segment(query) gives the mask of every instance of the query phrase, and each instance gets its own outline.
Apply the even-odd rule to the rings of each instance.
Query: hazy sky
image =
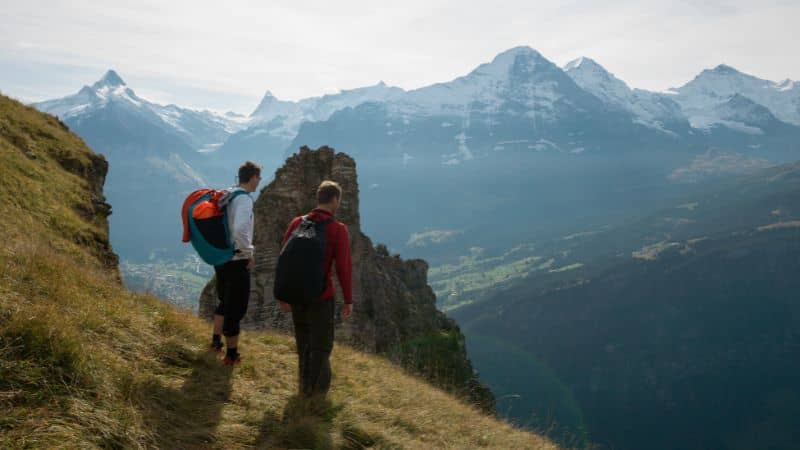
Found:
[[[255,1],[146,0],[128,1],[72,0],[66,1],[6,0],[0,9],[0,91],[27,101],[63,96],[97,80],[107,68],[114,68],[138,94],[153,101],[250,113],[267,89],[283,99],[297,99],[375,83],[380,80],[408,89],[456,78],[512,46],[529,45],[560,66],[578,56],[590,56],[633,87],[662,90],[683,84],[703,69],[725,63],[760,77],[776,80],[800,78],[800,60],[797,56],[800,39],[800,0],[724,1],[547,1],[481,1],[407,0],[400,2],[352,1]]]

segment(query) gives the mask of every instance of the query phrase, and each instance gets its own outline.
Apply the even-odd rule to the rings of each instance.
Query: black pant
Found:
[[[335,303],[334,299],[292,306],[292,313],[299,364],[299,380],[300,390],[303,395],[326,394],[329,389],[331,380],[330,355],[333,347],[334,333],[334,319]]]
[[[223,327],[223,335],[229,337],[238,336],[240,332],[240,322],[246,312],[249,300],[250,290],[250,274],[247,268],[248,260],[234,260],[219,266],[215,266],[217,295],[219,299],[219,304],[213,313],[224,316]]]

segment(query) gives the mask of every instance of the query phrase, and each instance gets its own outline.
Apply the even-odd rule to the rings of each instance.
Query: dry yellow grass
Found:
[[[245,332],[240,345],[245,358],[241,366],[231,370],[206,351],[211,325],[186,312],[180,311],[152,297],[129,292],[120,285],[115,268],[106,266],[96,242],[107,238],[104,222],[76,212],[91,194],[86,180],[63,170],[63,158],[70,158],[72,166],[89,163],[89,150],[54,119],[0,96],[0,227],[4,236],[0,244],[0,448],[162,448],[166,449],[219,448],[394,448],[423,449],[442,448],[555,449],[547,440],[490,417],[406,373],[386,360],[338,345],[334,351],[334,379],[329,402],[305,403],[296,399],[296,359],[293,341],[287,336],[258,332]]]

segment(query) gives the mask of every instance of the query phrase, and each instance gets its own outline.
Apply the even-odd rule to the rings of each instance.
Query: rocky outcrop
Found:
[[[422,260],[403,260],[397,256],[390,256],[383,247],[378,251],[360,229],[359,196],[355,161],[344,153],[338,153],[326,146],[313,151],[304,146],[276,172],[274,180],[262,190],[255,206],[254,244],[256,248],[256,265],[252,282],[249,308],[242,325],[254,328],[264,328],[290,332],[292,325],[290,316],[280,311],[272,295],[274,271],[283,234],[291,219],[315,207],[316,189],[323,180],[329,179],[338,182],[343,190],[342,204],[336,218],[347,225],[350,234],[353,265],[353,293],[354,311],[351,320],[342,321],[337,310],[336,336],[338,340],[366,351],[387,354],[447,388],[466,395],[485,409],[494,410],[492,393],[475,378],[464,347],[464,338],[455,322],[436,309],[434,292],[427,283],[428,264]],[[413,348],[416,353],[425,343],[438,340],[442,336],[447,336],[456,343],[444,347],[448,355],[437,355],[450,362],[443,374],[441,365],[433,364],[429,366],[418,358],[410,358],[407,349]],[[212,279],[201,294],[199,311],[202,317],[210,317],[216,304],[215,286]],[[337,284],[337,301],[341,292]]]

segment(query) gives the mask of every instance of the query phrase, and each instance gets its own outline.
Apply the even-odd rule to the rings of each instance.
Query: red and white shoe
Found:
[[[223,360],[223,364],[229,366],[237,366],[241,364],[241,355],[237,355],[235,358],[231,358],[231,357],[226,355],[224,359]]]

